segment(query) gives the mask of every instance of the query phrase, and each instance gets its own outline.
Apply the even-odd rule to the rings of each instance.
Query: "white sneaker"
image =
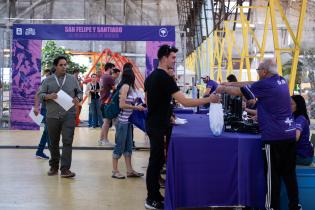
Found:
[[[107,140],[100,140],[99,143],[100,146],[113,147],[114,145]]]

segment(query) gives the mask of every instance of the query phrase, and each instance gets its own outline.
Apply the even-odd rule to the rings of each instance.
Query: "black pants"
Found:
[[[159,182],[160,172],[165,162],[164,149],[164,139],[166,135],[166,129],[160,128],[150,128],[146,125],[146,130],[150,140],[150,154],[148,167],[147,171],[146,182],[147,190],[148,192],[147,199],[156,201],[160,201],[161,196],[160,191],[159,192],[160,188]]]
[[[265,143],[265,154],[266,152],[265,161],[265,169],[267,176],[267,186],[266,205],[266,209],[280,210],[280,200],[281,178],[282,178],[285,184],[289,200],[289,210],[297,210],[299,201],[296,174],[296,142],[293,140],[284,140],[282,141],[277,141]]]
[[[58,119],[54,118],[47,118],[47,122],[49,138],[50,140],[49,149],[51,154],[51,158],[49,162],[50,167],[57,169],[59,168],[60,156],[60,150],[59,145],[60,139],[60,135],[62,135],[62,141],[63,145],[61,159],[61,165],[60,170],[70,169],[71,165],[72,155],[72,146],[75,127],[75,115],[71,114],[72,115],[68,114],[67,115],[63,117]]]

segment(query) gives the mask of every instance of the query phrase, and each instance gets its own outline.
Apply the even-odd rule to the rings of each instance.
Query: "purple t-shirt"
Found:
[[[310,133],[309,124],[306,118],[302,115],[295,117],[295,121],[296,129],[300,130],[301,132],[300,138],[297,143],[296,147],[297,155],[301,156],[303,158],[313,157],[314,153],[314,149],[312,144],[310,141]]]
[[[290,139],[295,140],[295,126],[291,110],[290,101],[291,100],[288,86],[284,78],[277,75],[272,76],[259,81],[241,88],[241,90],[246,99],[250,99],[257,98],[257,107],[258,121],[262,136],[262,141],[271,141],[286,140]]]
[[[211,94],[215,91],[218,85],[215,81],[211,80],[210,79],[207,83],[206,88],[211,88],[210,93]]]
[[[100,98],[101,104],[105,102],[104,101],[110,96],[110,91],[111,91],[115,84],[115,82],[112,76],[108,74],[105,74],[102,78],[102,86],[100,92]]]

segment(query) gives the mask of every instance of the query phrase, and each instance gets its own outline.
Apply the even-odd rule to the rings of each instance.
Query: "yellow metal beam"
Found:
[[[275,0],[276,5],[281,16],[283,21],[284,21],[285,25],[286,25],[287,29],[288,30],[295,45],[298,45],[296,38],[288,21],[285,14],[284,13],[284,12],[279,0]]]
[[[266,10],[266,14],[264,28],[263,38],[261,47],[260,56],[260,61],[262,61],[264,57],[265,49],[266,45],[266,41],[268,32],[269,24],[270,9],[269,6]]]
[[[276,16],[275,5],[274,1],[279,1],[277,0],[269,0],[270,12],[271,22],[273,37],[275,53],[276,57],[276,61],[278,66],[278,71],[279,75],[282,75],[282,66],[280,54],[279,45],[278,36],[276,20]]]
[[[294,51],[292,63],[290,80],[289,84],[290,94],[293,94],[294,89],[298,63],[300,47],[300,43],[302,35],[304,20],[305,15],[306,11],[307,4],[307,0],[302,0],[301,4],[301,8],[299,20],[298,25],[296,38],[297,44],[295,47],[295,51]]]
[[[248,80],[251,81],[250,63],[249,57],[248,46],[248,32],[249,24],[245,17],[244,13],[242,8],[241,7],[240,13],[240,17],[242,22],[243,42],[243,46],[245,58],[247,72]]]

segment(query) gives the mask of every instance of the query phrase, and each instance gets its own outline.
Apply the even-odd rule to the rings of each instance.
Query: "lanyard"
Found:
[[[64,85],[66,80],[66,74],[64,77],[62,84],[60,85],[59,81],[56,75],[54,75],[56,81],[58,86],[59,86],[59,87],[61,90]]]

